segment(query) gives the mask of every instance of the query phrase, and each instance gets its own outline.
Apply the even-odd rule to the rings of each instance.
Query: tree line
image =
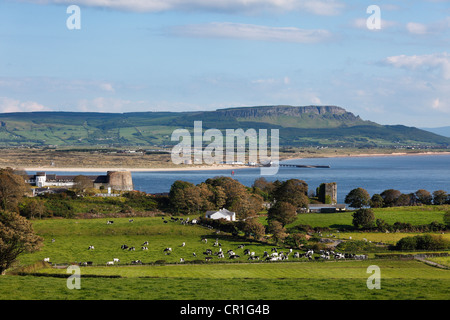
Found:
[[[437,190],[432,193],[424,189],[420,189],[415,192],[406,194],[396,189],[387,189],[380,193],[373,194],[371,198],[370,194],[365,189],[361,188],[355,188],[348,193],[345,198],[345,203],[354,208],[361,208],[365,207],[378,208],[386,207],[405,206],[428,205],[437,205],[450,204],[450,196],[445,190]]]

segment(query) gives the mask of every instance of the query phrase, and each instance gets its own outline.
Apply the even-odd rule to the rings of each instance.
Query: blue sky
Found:
[[[275,0],[40,0],[15,1],[0,0],[0,112],[35,111],[88,111],[105,112],[214,110],[220,108],[263,105],[338,105],[365,119],[384,124],[401,124],[420,127],[450,126],[450,0],[407,1]],[[381,30],[370,30],[365,22],[372,15],[366,11],[370,5],[379,5],[381,16]],[[81,30],[69,30],[65,22],[71,15],[66,12],[69,5],[79,5]]]

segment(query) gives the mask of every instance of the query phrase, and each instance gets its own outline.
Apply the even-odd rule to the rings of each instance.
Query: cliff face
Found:
[[[134,190],[131,173],[128,171],[108,171],[107,173],[109,185],[112,189],[123,191],[130,191]]]
[[[218,113],[224,116],[241,118],[264,117],[268,117],[284,115],[294,117],[300,117],[305,114],[314,115],[318,115],[318,116],[327,114],[330,115],[335,115],[339,116],[344,115],[350,115],[357,119],[361,119],[355,116],[351,113],[340,107],[334,106],[305,106],[301,107],[291,106],[268,106],[266,107],[251,107],[239,108],[225,109],[217,110]]]

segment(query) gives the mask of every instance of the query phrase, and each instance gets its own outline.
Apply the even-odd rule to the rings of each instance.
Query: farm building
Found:
[[[313,213],[332,213],[344,211],[346,210],[346,205],[344,204],[309,204],[308,212]]]
[[[230,221],[236,221],[236,216],[235,212],[232,212],[226,209],[221,209],[218,211],[207,211],[205,215],[206,218],[215,219],[224,219]]]
[[[83,176],[92,182],[92,187],[97,188],[103,187],[106,188],[111,188],[115,190],[126,191],[131,191],[134,189],[132,180],[131,173],[127,171],[108,171],[106,175],[90,176]],[[39,188],[48,187],[60,187],[71,188],[75,186],[76,182],[76,175],[64,175],[48,174],[45,172],[38,172],[34,175],[29,175],[26,181],[28,183]]]

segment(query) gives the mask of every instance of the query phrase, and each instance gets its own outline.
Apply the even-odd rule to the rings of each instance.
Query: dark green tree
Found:
[[[373,227],[373,226],[375,219],[374,213],[372,209],[363,209],[365,208],[357,210],[352,214],[353,218],[352,223],[355,228],[362,228],[367,229]]]
[[[369,205],[370,203],[370,196],[368,192],[365,189],[361,188],[357,188],[352,190],[347,194],[347,195],[345,199],[345,203],[349,205],[350,207],[355,208],[361,208]]]

